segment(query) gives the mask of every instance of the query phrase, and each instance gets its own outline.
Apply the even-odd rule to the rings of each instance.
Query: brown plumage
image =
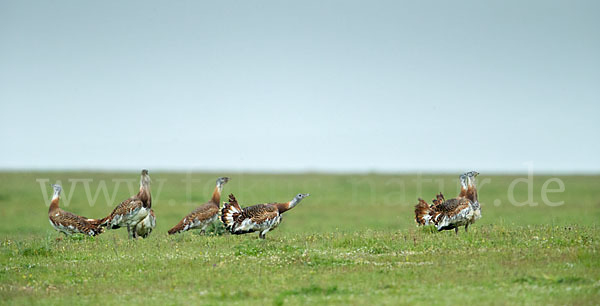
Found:
[[[440,193],[436,195],[436,198],[432,200],[433,204],[433,206],[436,206],[443,203],[445,200],[443,195],[440,191]]]
[[[109,229],[117,229],[123,226],[126,226],[130,238],[137,238],[136,227],[141,222],[148,216],[151,209],[152,200],[150,190],[150,183],[151,181],[147,170],[143,169],[141,174],[140,187],[138,194],[127,199],[122,202],[112,211],[110,215],[101,220],[101,226],[105,226]]]
[[[461,190],[458,197],[446,201],[441,193],[437,195],[431,206],[421,199],[415,207],[415,220],[418,225],[425,225],[434,224],[438,231],[453,229],[458,233],[458,227],[465,226],[465,230],[481,216],[479,204],[477,198],[476,188],[474,183],[474,179],[479,173],[472,171],[460,176],[461,186]]]
[[[283,203],[277,203],[259,204],[247,207],[242,209],[238,203],[234,195],[230,194],[228,203],[225,203],[222,210],[221,219],[227,230],[234,234],[244,234],[258,231],[260,238],[264,239],[266,234],[271,230],[277,227],[281,221],[282,214],[296,206],[303,199],[310,195],[308,194],[297,194],[292,201]]]
[[[91,236],[95,236],[101,234],[104,229],[99,226],[100,220],[96,219],[91,219],[62,210],[59,206],[61,186],[57,185],[53,185],[54,193],[48,214],[50,224],[57,230],[67,235],[78,233],[82,233]]]
[[[217,219],[220,208],[220,200],[223,186],[229,181],[229,177],[221,177],[217,179],[216,184],[211,200],[194,210],[182,219],[181,221],[168,231],[170,235],[198,228],[203,232],[204,232],[207,226],[211,224]]]
[[[468,173],[467,178],[467,188],[464,196],[468,199],[473,202],[478,202],[478,196],[476,187],[474,182],[475,178],[478,174],[479,173],[473,171]]]
[[[430,212],[430,205],[421,198],[418,198],[418,203],[415,207],[415,219],[418,225],[427,225],[428,223],[430,217],[431,219]]]

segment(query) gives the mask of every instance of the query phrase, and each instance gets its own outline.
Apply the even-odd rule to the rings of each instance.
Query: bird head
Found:
[[[219,177],[216,182],[217,185],[220,186],[221,186],[227,183],[230,179],[229,177]]]
[[[51,186],[53,187],[54,193],[58,193],[59,194],[61,192],[62,188],[60,185],[56,184],[52,185]]]
[[[311,195],[307,193],[308,194],[304,194],[300,193],[296,195],[295,198],[298,202],[299,201]]]
[[[479,173],[475,171],[469,171],[471,172],[467,172],[466,175],[469,177],[475,177],[479,175]]]
[[[141,172],[141,176],[140,185],[150,185],[148,184],[152,181],[151,180],[149,176],[149,171],[147,169],[143,169]]]
[[[52,185],[54,191],[52,199],[57,199],[60,195],[62,188],[60,185],[56,184],[54,185]]]

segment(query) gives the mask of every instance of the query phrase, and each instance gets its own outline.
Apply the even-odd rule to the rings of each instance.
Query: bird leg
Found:
[[[132,234],[129,223],[127,226],[128,235],[130,239],[133,238]]]
[[[459,231],[458,227],[455,227],[455,234],[458,235],[458,229]]]
[[[468,232],[468,228],[469,224],[466,224],[465,227],[465,232]]]
[[[264,230],[259,233],[259,237],[262,239],[265,239],[266,237],[266,233],[270,232],[269,231],[269,229],[265,230]]]

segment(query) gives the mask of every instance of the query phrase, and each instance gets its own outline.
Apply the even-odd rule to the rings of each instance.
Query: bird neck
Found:
[[[278,203],[277,206],[280,214],[295,207],[299,202],[300,204],[300,200],[296,198],[293,199],[293,200],[286,203]]]
[[[291,209],[297,205],[300,201],[300,199],[296,198],[293,199],[293,200],[289,202],[289,209]]]
[[[137,196],[146,206],[147,207],[151,207],[151,202],[152,202],[150,189],[149,186],[149,180],[144,177],[143,176],[140,182],[140,187],[139,192]]]
[[[460,192],[459,197],[465,197],[467,195],[467,191],[468,187],[467,188],[467,183],[462,175],[460,179],[461,188]]]
[[[211,202],[217,205],[218,207],[220,204],[220,202],[222,190],[223,187],[222,184],[217,184],[213,192],[212,199],[211,197]]]
[[[59,193],[55,191],[49,208],[49,212],[52,212],[58,209],[59,209],[59,202],[60,196],[59,198]]]
[[[472,189],[471,191],[472,197],[474,200],[474,202],[477,202],[478,200],[478,194],[475,186],[474,185],[470,188]]]
[[[459,197],[465,197],[467,194],[467,188],[465,186],[461,186],[461,191],[460,189]]]
[[[275,204],[278,210],[279,214],[281,214],[286,211],[292,208],[291,204],[291,200],[290,202],[282,203],[277,203]]]
[[[477,191],[474,180],[469,179],[468,184],[466,195],[470,200],[474,202],[478,201],[478,196]]]

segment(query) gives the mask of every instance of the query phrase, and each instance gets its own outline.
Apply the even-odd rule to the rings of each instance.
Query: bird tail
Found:
[[[435,196],[437,198],[432,200],[433,204],[433,206],[436,206],[441,204],[446,201],[442,193],[441,192]]]
[[[97,226],[99,227],[105,220],[107,218],[104,218],[100,219],[86,219],[86,221],[92,225]]]
[[[181,220],[181,221],[168,231],[168,234],[171,235],[184,231],[184,222],[185,218]]]
[[[94,236],[101,234],[102,234],[105,230],[106,229],[100,226],[98,225],[100,224],[95,224],[97,225],[92,225],[92,229],[94,233]]]
[[[432,223],[431,214],[432,210],[429,204],[423,200],[424,199],[419,198],[418,203],[415,207],[415,220],[418,225],[428,225]]]
[[[231,232],[236,218],[240,215],[242,211],[234,195],[230,193],[229,198],[229,202],[225,202],[221,212],[221,220],[227,229]]]
[[[98,225],[104,227],[108,226],[108,223],[110,223],[110,216],[107,216],[107,217],[100,219],[98,219]]]
[[[98,225],[100,227],[104,227],[108,229],[117,229],[121,227],[118,225],[113,225],[112,222],[113,224],[112,214],[102,219],[97,219]]]
[[[103,233],[105,229],[104,228],[100,226],[100,219],[87,219],[86,217],[85,222],[87,223],[85,227],[85,230],[89,236],[96,236]]]

